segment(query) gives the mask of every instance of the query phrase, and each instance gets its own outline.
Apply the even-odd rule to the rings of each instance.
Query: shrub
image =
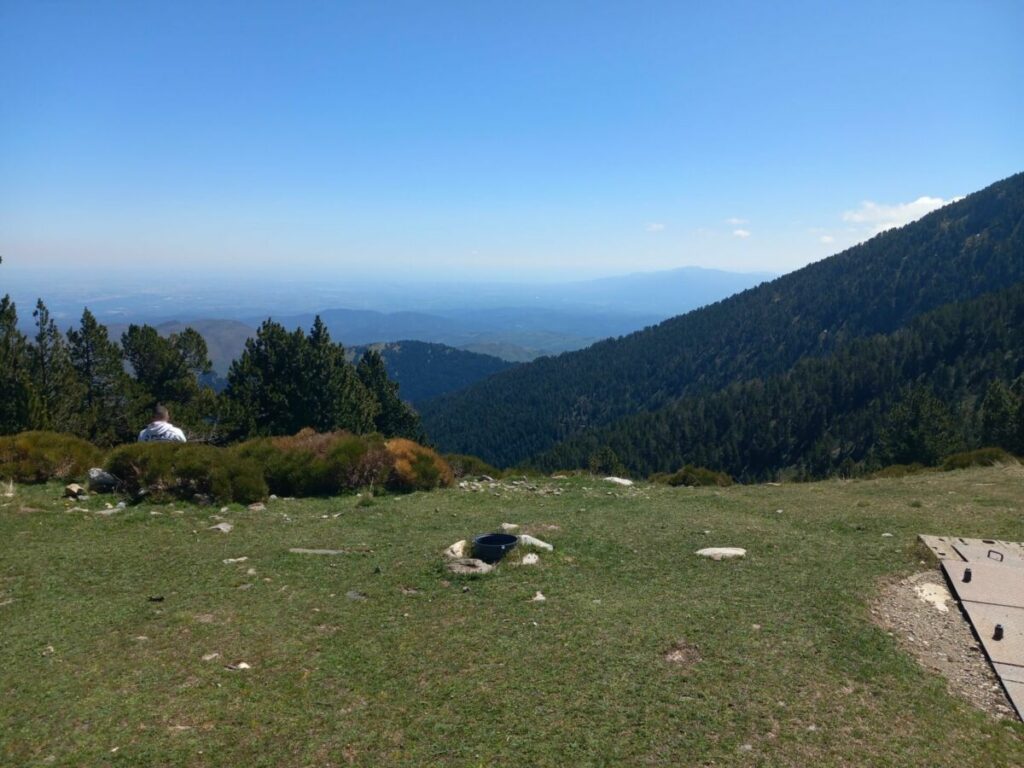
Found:
[[[978,466],[986,467],[1001,464],[1016,464],[1017,460],[1004,449],[996,447],[987,447],[971,451],[953,454],[947,457],[942,464],[942,469],[948,471]]]
[[[891,478],[899,478],[914,474],[918,474],[929,469],[920,463],[914,463],[912,464],[895,464],[884,467],[871,474],[870,477],[878,479]]]
[[[704,467],[697,467],[688,464],[673,473],[659,473],[651,476],[650,481],[664,483],[673,486],[687,486],[691,487],[702,486],[709,486],[726,487],[732,485],[733,481],[732,477],[726,473],[709,469]]]
[[[460,479],[469,476],[479,476],[484,475],[496,478],[501,476],[501,471],[476,456],[460,454],[446,454],[443,458],[451,468],[454,478]]]
[[[453,474],[450,466],[434,451],[407,439],[395,438],[386,442],[386,447],[393,460],[393,465],[387,487],[397,491],[407,492],[451,486],[453,479]]]
[[[88,469],[102,463],[103,452],[90,443],[74,436],[52,432],[34,431],[0,437],[0,477],[22,483],[39,483],[54,479],[65,481],[84,477]]]
[[[328,495],[386,483],[390,475],[393,461],[379,435],[357,436],[346,432],[318,433],[308,429],[290,437],[262,438],[245,442],[231,449],[241,457],[255,462],[261,469],[269,490],[277,495],[298,496]]]
[[[201,444],[141,443],[122,446],[112,451],[105,468],[120,479],[129,493],[137,497],[145,495],[154,500],[191,499],[197,494],[210,497],[221,502],[249,503],[265,497],[269,491],[258,464],[229,450]]]

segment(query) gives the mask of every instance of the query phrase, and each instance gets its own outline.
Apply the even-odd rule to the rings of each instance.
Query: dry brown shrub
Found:
[[[392,483],[397,490],[427,490],[439,487],[449,487],[453,481],[453,472],[447,462],[431,449],[404,438],[393,438],[384,444],[393,458]]]

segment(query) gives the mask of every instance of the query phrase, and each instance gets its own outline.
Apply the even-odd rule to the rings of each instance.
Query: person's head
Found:
[[[169,412],[167,408],[161,404],[157,404],[153,410],[152,417],[152,421],[156,422],[160,421],[165,422],[169,420]]]

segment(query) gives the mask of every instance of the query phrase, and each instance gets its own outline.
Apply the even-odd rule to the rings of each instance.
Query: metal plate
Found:
[[[1024,718],[1024,683],[1012,681],[1008,681],[1004,679],[1003,683],[1006,690],[1013,705],[1017,711],[1018,717]]]
[[[944,560],[941,564],[947,575],[955,593],[960,600],[1006,606],[1024,608],[1024,570],[1007,566],[1007,564],[989,561],[969,562],[954,560]],[[971,572],[971,579],[968,583],[964,581],[964,575],[968,568]],[[1019,663],[1024,664],[1024,658]]]
[[[1014,682],[1024,684],[1024,667],[1006,664],[997,663],[992,665],[998,675],[1002,679],[1004,683],[1009,682]]]
[[[1005,566],[1024,567],[1024,549],[1017,543],[991,539],[977,539],[951,538],[950,542],[959,555],[965,560],[975,562],[996,562]]]
[[[1024,666],[1024,608],[1019,608],[964,601],[962,603],[989,658],[994,663],[1011,664],[1017,666]],[[997,624],[1002,624],[1004,632],[1003,640],[993,640],[994,631]]]
[[[936,536],[932,535],[920,534],[919,539],[939,560],[950,559],[962,560],[963,559],[952,546],[952,538]]]

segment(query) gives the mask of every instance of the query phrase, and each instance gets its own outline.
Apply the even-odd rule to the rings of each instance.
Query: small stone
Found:
[[[223,522],[209,527],[207,530],[216,530],[226,534],[233,530],[233,525],[227,522]]]
[[[887,532],[884,533],[880,535],[884,538],[892,538],[894,534]]]
[[[346,593],[346,597],[350,600],[357,601],[364,601],[368,598],[366,594],[357,590],[351,590]]]
[[[626,478],[616,477],[614,476],[604,477],[604,481],[618,485],[627,487],[634,485],[633,481]]]
[[[116,508],[122,510],[126,508],[128,504],[124,501],[120,501],[116,506]]]
[[[451,545],[444,551],[443,556],[450,559],[457,559],[465,557],[468,544],[467,540],[463,539],[458,541]]]
[[[246,555],[241,557],[233,558],[228,558],[221,560],[225,564],[232,564],[245,562],[249,559]]]
[[[532,546],[547,551],[553,551],[554,547],[548,543],[529,535],[524,534],[519,536],[518,535],[519,543],[524,546]]]
[[[535,553],[528,553],[522,558],[521,565],[535,565],[539,563],[539,556]]]
[[[273,494],[272,494],[267,498],[270,500],[276,500],[278,499],[277,495]]]
[[[321,555],[332,556],[346,554],[345,550],[321,549],[297,548],[290,548],[289,552],[295,554]]]
[[[219,512],[221,513],[225,513],[229,511],[229,507],[225,506],[224,506],[220,508]]]
[[[542,602],[546,601],[546,598],[541,591],[538,590],[535,594],[530,601],[533,602]]]
[[[493,565],[488,564],[481,560],[473,558],[461,558],[450,561],[447,565],[447,569],[451,572],[460,575],[483,575],[491,573],[494,569]]]
[[[748,743],[739,746],[739,751],[744,752],[753,752],[753,745]]]
[[[742,558],[745,557],[747,550],[742,548],[734,547],[710,547],[701,549],[695,553],[699,556],[706,557],[716,561],[724,559]]]
[[[251,567],[246,570],[246,575],[253,576],[257,574],[257,572],[255,568]]]
[[[86,491],[84,487],[76,483],[72,483],[65,486],[64,492],[64,496],[68,498],[77,499],[75,500],[82,498]]]
[[[266,509],[266,505],[261,502],[258,502],[248,505],[247,510],[255,512],[263,511]]]
[[[225,668],[232,671],[246,670],[251,669],[251,665],[244,661],[240,661],[235,663],[226,665]]]
[[[518,524],[513,524],[505,522],[500,526],[503,531],[510,532],[516,530],[520,527]]]

